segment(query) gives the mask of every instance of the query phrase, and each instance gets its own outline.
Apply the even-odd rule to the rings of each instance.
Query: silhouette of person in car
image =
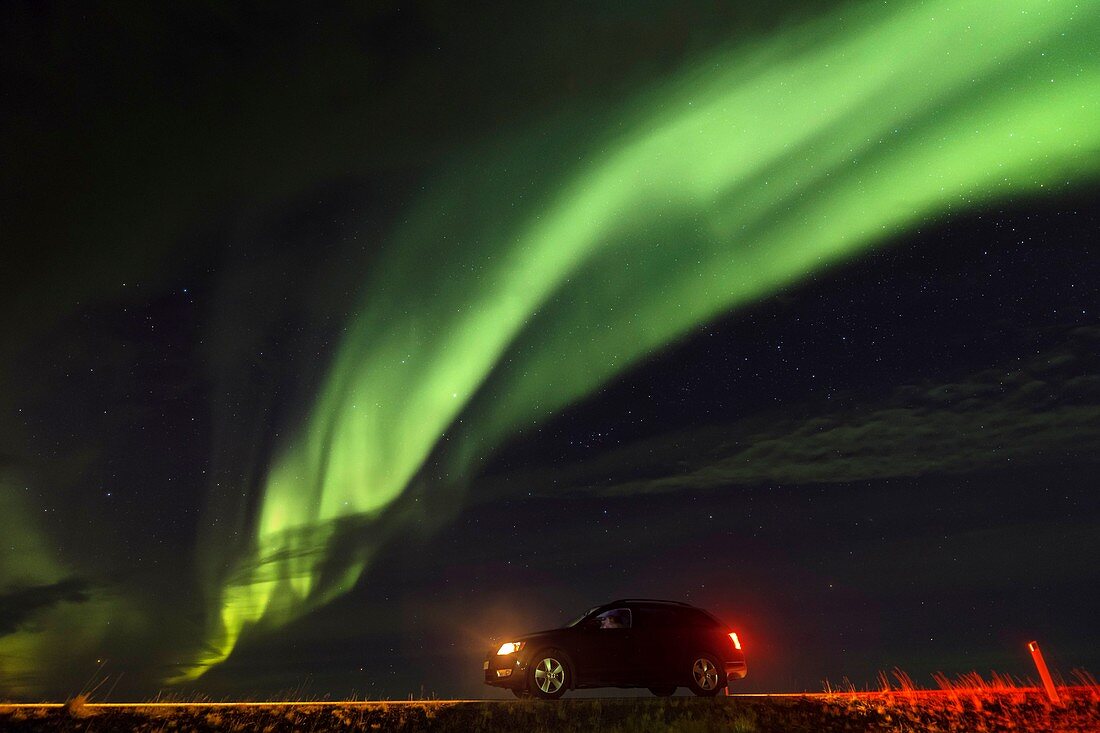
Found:
[[[616,609],[599,615],[600,629],[616,629],[629,628],[628,612],[624,609]]]

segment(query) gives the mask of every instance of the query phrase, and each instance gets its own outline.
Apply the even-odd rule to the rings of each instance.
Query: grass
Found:
[[[490,731],[645,733],[831,733],[869,731],[874,733],[1032,731],[1060,733],[1095,733],[1100,730],[1100,684],[1083,670],[1074,673],[1072,684],[1059,686],[1063,704],[1054,705],[1029,681],[994,675],[988,680],[974,673],[950,679],[936,674],[934,689],[919,689],[905,673],[899,670],[880,676],[875,689],[857,690],[848,681],[815,694],[784,696],[738,696],[709,699],[687,697],[657,698],[567,699],[557,702],[493,700],[464,702],[424,700],[359,702],[219,703],[198,701],[116,706],[91,703],[84,694],[62,705],[0,706],[0,730],[100,731],[121,730],[181,733],[192,731],[336,731],[347,730],[471,732]]]

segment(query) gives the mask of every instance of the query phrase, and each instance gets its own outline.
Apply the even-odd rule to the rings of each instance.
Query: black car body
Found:
[[[684,603],[644,599],[623,599],[595,607],[565,627],[518,636],[489,651],[483,667],[486,684],[510,689],[518,696],[532,695],[553,700],[569,689],[604,687],[647,687],[658,696],[671,695],[681,685],[700,695],[716,695],[730,680],[744,678],[747,672],[745,657],[735,632],[706,611]]]

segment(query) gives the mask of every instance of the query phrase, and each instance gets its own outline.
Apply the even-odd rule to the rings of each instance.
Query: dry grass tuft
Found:
[[[93,714],[91,710],[87,706],[89,702],[89,696],[84,692],[73,697],[66,701],[63,707],[64,712],[70,717],[78,719],[87,717]]]

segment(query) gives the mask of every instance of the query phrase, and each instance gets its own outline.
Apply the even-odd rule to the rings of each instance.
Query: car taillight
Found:
[[[741,650],[741,644],[739,640],[738,636],[736,632],[732,632],[728,634],[737,650]]]

